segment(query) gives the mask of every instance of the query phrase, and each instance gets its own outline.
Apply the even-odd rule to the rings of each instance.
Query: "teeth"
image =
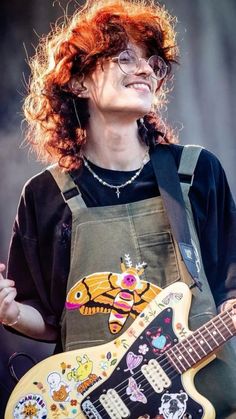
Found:
[[[142,89],[146,89],[144,90],[150,91],[149,86],[143,83],[133,83],[135,84],[131,84],[127,86],[127,88]]]

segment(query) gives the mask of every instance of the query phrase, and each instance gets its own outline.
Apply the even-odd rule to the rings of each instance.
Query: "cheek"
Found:
[[[90,98],[94,104],[111,104],[119,98],[121,97],[121,90],[123,91],[124,88],[120,86],[117,86],[113,83],[109,83],[105,82],[107,83],[98,83],[91,93]]]

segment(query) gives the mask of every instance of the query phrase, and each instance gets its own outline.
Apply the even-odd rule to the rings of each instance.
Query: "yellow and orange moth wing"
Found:
[[[143,288],[137,289],[135,294],[134,297],[134,304],[131,311],[131,315],[134,319],[135,318],[146,308],[147,304],[155,298],[162,290],[161,288],[151,283],[145,281],[141,281],[142,287]]]
[[[111,312],[112,308],[113,308],[114,300],[117,294],[120,290],[121,289],[115,289],[113,290],[109,290],[103,294],[99,295],[94,298],[90,300],[83,306],[80,309],[81,314],[88,315],[93,315],[97,313],[107,313]]]

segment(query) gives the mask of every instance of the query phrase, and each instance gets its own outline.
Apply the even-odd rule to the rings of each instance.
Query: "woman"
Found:
[[[89,2],[62,26],[43,39],[31,64],[32,74],[29,93],[24,105],[25,116],[29,124],[28,138],[41,160],[57,164],[31,179],[24,187],[16,218],[10,250],[7,280],[0,277],[0,318],[3,324],[34,339],[59,342],[64,350],[93,346],[113,339],[124,331],[161,288],[180,279],[185,281],[183,266],[160,195],[149,154],[155,149],[156,144],[168,143],[178,168],[183,148],[177,144],[173,131],[162,121],[159,112],[164,103],[172,71],[172,64],[176,62],[178,52],[175,41],[174,20],[163,7],[149,3],[120,0]],[[197,293],[193,311],[200,310],[195,317],[199,317],[206,308],[214,316],[214,304],[226,308],[236,300],[236,288],[234,283],[236,258],[234,240],[236,235],[235,206],[221,165],[211,153],[203,150],[200,155],[190,193],[190,199],[202,256],[201,275],[204,281],[203,292]],[[199,375],[199,386],[213,402],[219,415],[227,415],[233,405],[233,395],[221,392],[220,384],[213,390],[205,388],[208,380],[224,376],[233,381],[232,377],[214,366]],[[120,281],[119,273],[135,266],[142,278],[134,283]],[[116,308],[127,292],[131,302],[123,311]]]

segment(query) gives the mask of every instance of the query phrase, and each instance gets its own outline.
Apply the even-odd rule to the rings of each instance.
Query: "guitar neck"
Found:
[[[236,334],[236,330],[233,321],[233,309],[229,309],[221,313],[195,331],[189,336],[164,353],[178,373],[182,374],[189,369],[206,358],[208,356],[212,354],[223,344]]]

